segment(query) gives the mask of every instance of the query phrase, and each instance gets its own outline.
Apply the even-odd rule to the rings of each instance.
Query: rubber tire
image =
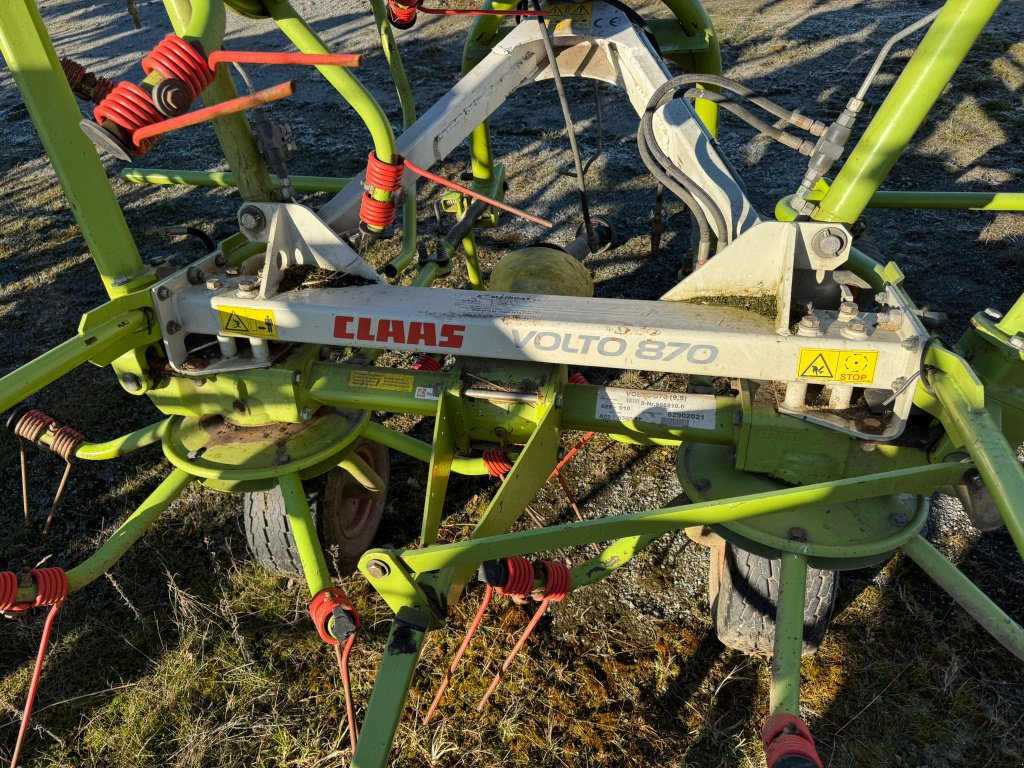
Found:
[[[336,468],[326,474],[304,482],[307,500],[330,571],[335,576],[346,576],[354,571],[362,554],[371,547],[386,505],[386,492],[367,502],[357,502],[346,495],[346,488],[356,481],[344,470]],[[303,578],[302,567],[288,519],[283,497],[278,487],[268,491],[242,494],[242,519],[248,548],[253,557],[270,571],[286,576]],[[355,450],[380,476],[387,488],[389,476],[389,457],[387,448],[364,440]],[[366,504],[366,524],[354,535],[346,535],[345,529],[354,507]]]
[[[768,658],[772,656],[775,634],[775,621],[781,565],[780,560],[772,560],[747,552],[727,543],[710,550],[709,597],[716,634],[724,645],[750,655]],[[808,567],[805,606],[803,656],[809,656],[816,652],[824,636],[835,606],[839,580],[836,572]]]

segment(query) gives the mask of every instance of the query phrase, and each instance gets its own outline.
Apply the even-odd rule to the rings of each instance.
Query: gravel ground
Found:
[[[556,608],[515,681],[529,701],[478,722],[467,702],[455,701],[437,731],[402,724],[401,765],[762,765],[755,732],[767,705],[766,665],[722,648],[713,635],[706,591],[707,553],[680,534],[661,539],[622,572]],[[222,632],[258,650],[262,632],[304,633],[300,587],[274,582],[261,593],[229,500],[196,491],[183,497],[141,547],[66,609],[44,690],[29,765],[236,765],[334,765],[346,759],[328,749],[297,752],[293,739],[278,752],[235,745],[204,753],[180,732],[148,738],[134,753],[119,686],[142,686],[156,702],[170,695],[163,669],[203,655],[190,643],[202,623],[181,606],[231,607]],[[1024,705],[1024,679],[1014,660],[909,564],[898,557],[884,567],[843,575],[837,616],[819,655],[805,662],[804,710],[828,766],[1024,765],[1018,715]],[[0,371],[6,373],[75,332],[79,315],[104,300],[98,280],[7,71],[0,69],[0,113],[7,123],[0,167],[7,184],[0,205]],[[931,10],[933,3],[886,0],[717,0],[707,4],[723,42],[726,74],[823,120],[838,114],[888,34]],[[1020,184],[1021,154],[1024,6],[1009,3],[996,17],[886,187],[992,191]],[[949,314],[952,340],[985,305],[1006,310],[1024,286],[1024,220],[1019,214],[873,211],[868,218],[871,235],[904,269],[911,294],[923,305]],[[634,113],[622,95],[602,86],[603,150],[589,172],[594,212],[612,221],[623,244],[590,261],[599,295],[655,299],[671,284],[690,235],[676,206],[660,254],[650,254],[649,219],[654,187],[636,157]],[[10,512],[0,524],[0,568],[79,562],[153,488],[167,468],[152,452],[76,471],[54,535],[44,540],[21,527],[16,445],[0,442],[0,481]],[[552,218],[557,228],[543,239],[566,242],[580,221],[570,159],[552,86],[541,82],[501,108],[493,119],[495,152],[509,170],[509,201]],[[60,0],[43,8],[57,51],[114,80],[138,74],[137,60],[168,31],[159,1],[137,3],[143,28],[136,31],[123,4]],[[632,448],[598,438],[567,476],[588,517],[663,506],[679,494],[673,450]],[[299,92],[271,112],[294,131],[293,173],[348,176],[364,166],[368,138],[314,73],[296,70]],[[145,257],[194,258],[193,244],[162,239],[152,229],[169,224],[200,226],[217,238],[230,234],[238,199],[227,191],[132,186],[112,180]],[[938,496],[928,531],[932,540],[1014,616],[1024,617],[1024,570],[1005,532],[977,533],[952,498]],[[100,440],[154,419],[151,406],[120,391],[108,371],[86,367],[30,399],[31,403]],[[421,110],[456,82],[466,21],[434,16],[398,36]],[[360,74],[396,122],[400,113],[363,2],[294,4],[336,50],[368,54]],[[727,120],[722,139],[762,212],[795,188],[803,167],[792,155]],[[0,757],[11,742],[39,624],[0,625]],[[382,541],[410,541],[427,476],[422,467],[398,458]],[[171,168],[220,168],[212,130],[206,126],[166,137],[144,164]],[[267,744],[255,718],[210,695],[186,710],[211,744],[224,732]],[[482,263],[488,269],[511,246],[532,243],[543,231],[509,218],[480,238]],[[457,639],[463,615],[427,651],[412,702],[420,712]],[[585,158],[599,150],[593,87],[572,81],[568,88]],[[228,38],[235,49],[288,49],[268,23],[230,16]],[[452,485],[452,531],[493,492],[493,483],[463,481]],[[30,474],[37,516],[56,481],[57,461],[32,455]],[[493,653],[474,660],[493,666],[523,622],[520,612],[508,611],[495,628]],[[594,382],[669,388],[674,383],[632,372],[595,372]],[[274,716],[299,734],[316,733],[307,706],[281,706]],[[564,499],[555,488],[544,488],[534,505],[544,519],[568,519]],[[384,612],[370,606],[370,647],[378,654],[386,626]],[[463,146],[438,172],[455,179],[469,161]],[[273,84],[279,73],[253,67],[257,87]],[[353,584],[359,605],[372,605],[369,593]],[[418,436],[429,437],[428,425],[405,422]],[[877,103],[893,76],[885,74],[874,94]],[[462,285],[465,273],[458,267],[445,284]],[[285,668],[297,678],[314,674],[301,666]]]

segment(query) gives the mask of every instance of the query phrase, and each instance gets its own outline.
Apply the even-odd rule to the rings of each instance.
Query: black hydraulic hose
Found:
[[[638,147],[641,158],[647,167],[659,182],[663,186],[677,196],[690,211],[697,226],[699,234],[699,241],[697,257],[697,263],[704,263],[710,254],[711,230],[706,214],[686,187],[676,182],[656,161],[650,153],[650,149],[641,134],[638,138]]]
[[[695,88],[687,91],[683,96],[689,100],[704,99],[716,103],[734,114],[759,132],[789,148],[809,156],[813,152],[814,146],[813,142],[803,140],[783,130],[769,124],[757,117],[726,95]]]
[[[674,98],[676,87],[672,80],[658,88],[652,96],[641,118],[638,134],[638,145],[641,155],[649,169],[661,181],[665,180],[659,176],[659,171],[675,182],[675,186],[681,186],[704,207],[714,220],[714,228],[721,246],[728,243],[728,232],[725,216],[712,199],[695,181],[684,174],[663,151],[657,141],[653,129],[653,118],[655,113],[661,106]],[[647,161],[650,156],[657,162],[653,165]]]
[[[575,168],[581,203],[581,210],[587,235],[588,245],[592,253],[597,251],[600,245],[591,220],[583,164],[576,138],[573,121],[557,62],[556,55],[543,16],[536,17],[541,30],[541,36],[562,110]],[[542,11],[538,0],[531,0],[536,11]]]
[[[817,135],[825,129],[825,125],[794,110],[789,110],[762,96],[757,95],[755,91],[742,83],[720,75],[696,73],[686,73],[673,78],[669,82],[678,88],[684,85],[696,84],[713,85],[733,93],[758,106],[777,117],[793,125],[808,130]],[[708,94],[702,94],[700,98],[713,98]],[[816,128],[812,130],[812,126],[820,126],[820,131]]]

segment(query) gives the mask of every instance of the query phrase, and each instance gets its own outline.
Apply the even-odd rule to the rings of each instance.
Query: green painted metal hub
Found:
[[[801,554],[814,567],[832,570],[851,570],[884,561],[908,540],[918,534],[926,522],[929,509],[927,498],[908,493],[763,515],[735,522],[710,526],[714,531],[733,544],[761,556],[777,558],[783,553]],[[679,480],[689,498],[695,501],[721,500],[741,495],[776,491],[787,487],[767,476],[735,470],[730,457],[731,449],[725,446],[686,444],[678,451],[677,466]]]
[[[242,427],[220,416],[188,417],[172,417],[163,439],[163,451],[168,460],[177,467],[202,479],[205,485],[217,490],[233,492],[265,490],[277,485],[277,478],[289,474],[297,474],[304,479],[317,476],[337,465],[352,451],[369,418],[369,411],[341,410],[323,407],[311,420],[298,424],[277,422],[255,427]]]

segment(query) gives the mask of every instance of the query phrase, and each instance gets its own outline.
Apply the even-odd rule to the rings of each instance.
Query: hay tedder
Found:
[[[2,0],[0,46],[99,272],[110,301],[83,316],[78,334],[0,379],[0,407],[23,448],[31,443],[68,461],[107,460],[158,442],[173,470],[97,551],[81,564],[0,574],[0,612],[51,606],[22,723],[24,736],[54,614],[65,600],[109,570],[190,483],[243,496],[249,546],[265,563],[291,563],[306,578],[315,632],[336,649],[343,677],[359,628],[359,613],[333,579],[356,568],[395,614],[371,697],[356,720],[356,702],[346,697],[354,766],[386,764],[424,642],[475,578],[485,583],[484,601],[451,668],[464,653],[493,593],[540,602],[515,651],[519,650],[550,604],[613,574],[659,536],[682,530],[711,549],[709,588],[716,631],[726,645],[771,657],[770,706],[762,736],[770,767],[822,766],[799,707],[800,660],[820,642],[831,614],[838,571],[879,564],[901,550],[1014,655],[1024,659],[1024,630],[922,537],[932,493],[952,487],[979,529],[1004,526],[1024,553],[1024,475],[1016,451],[1024,440],[1024,304],[981,311],[954,345],[937,338],[937,314],[918,309],[901,286],[902,272],[862,238],[861,215],[871,205],[1022,210],[1018,194],[879,192],[879,188],[997,6],[997,0],[955,0],[891,38],[842,114],[830,124],[809,119],[721,76],[718,42],[700,0],[666,0],[661,18],[644,18],[617,0],[550,4],[486,0],[481,10],[460,11],[389,0],[369,1],[401,105],[404,130],[398,137],[374,96],[350,73],[360,57],[331,53],[287,0],[165,0],[172,30],[142,61],[138,75],[115,84],[56,54],[33,0]],[[574,76],[620,86],[639,117],[637,151],[658,185],[683,202],[692,220],[692,249],[658,301],[595,297],[587,258],[615,247],[612,227],[589,212],[584,171],[561,81]],[[99,159],[159,155],[158,136],[211,119],[241,198],[235,233],[181,270],[140,256]],[[570,243],[523,244],[502,255],[484,285],[473,232],[508,215],[545,221],[504,203],[507,179],[491,148],[488,117],[522,86],[549,78],[564,113],[581,198],[578,236]],[[521,520],[535,494],[594,432],[636,444],[676,445],[683,497],[673,506],[533,527]],[[291,83],[239,96],[228,66],[250,62],[315,65],[368,130],[366,175],[353,180],[288,175],[282,134],[257,107],[290,95]],[[89,361],[110,368],[125,391],[152,401],[162,420],[107,443],[93,443],[22,401]],[[472,13],[461,80],[417,118],[395,35],[425,13]],[[716,138],[720,108],[807,157],[804,180],[768,217],[755,209]],[[389,450],[429,463],[419,541],[405,549],[372,547],[387,488]],[[451,474],[501,476],[501,484],[467,536],[440,541]],[[299,53],[226,51],[223,44],[226,10],[275,21]],[[894,43],[923,28],[924,38],[848,155],[846,146],[879,68]],[[427,249],[416,238],[418,180],[448,185],[438,209],[453,222]],[[688,383],[671,391],[592,386],[586,369],[656,371]],[[371,420],[374,411],[433,418],[430,443]],[[468,140],[473,163],[462,187],[429,170]],[[129,168],[122,175],[138,182],[202,182],[204,174]],[[392,233],[400,205],[402,251],[378,268],[372,255]],[[463,257],[470,290],[432,287]],[[337,192],[316,211],[295,202],[296,189]],[[562,435],[584,433],[574,449],[563,451]],[[96,103],[85,120],[75,97]],[[571,563],[540,554],[569,550]],[[688,74],[671,77],[666,59]]]

